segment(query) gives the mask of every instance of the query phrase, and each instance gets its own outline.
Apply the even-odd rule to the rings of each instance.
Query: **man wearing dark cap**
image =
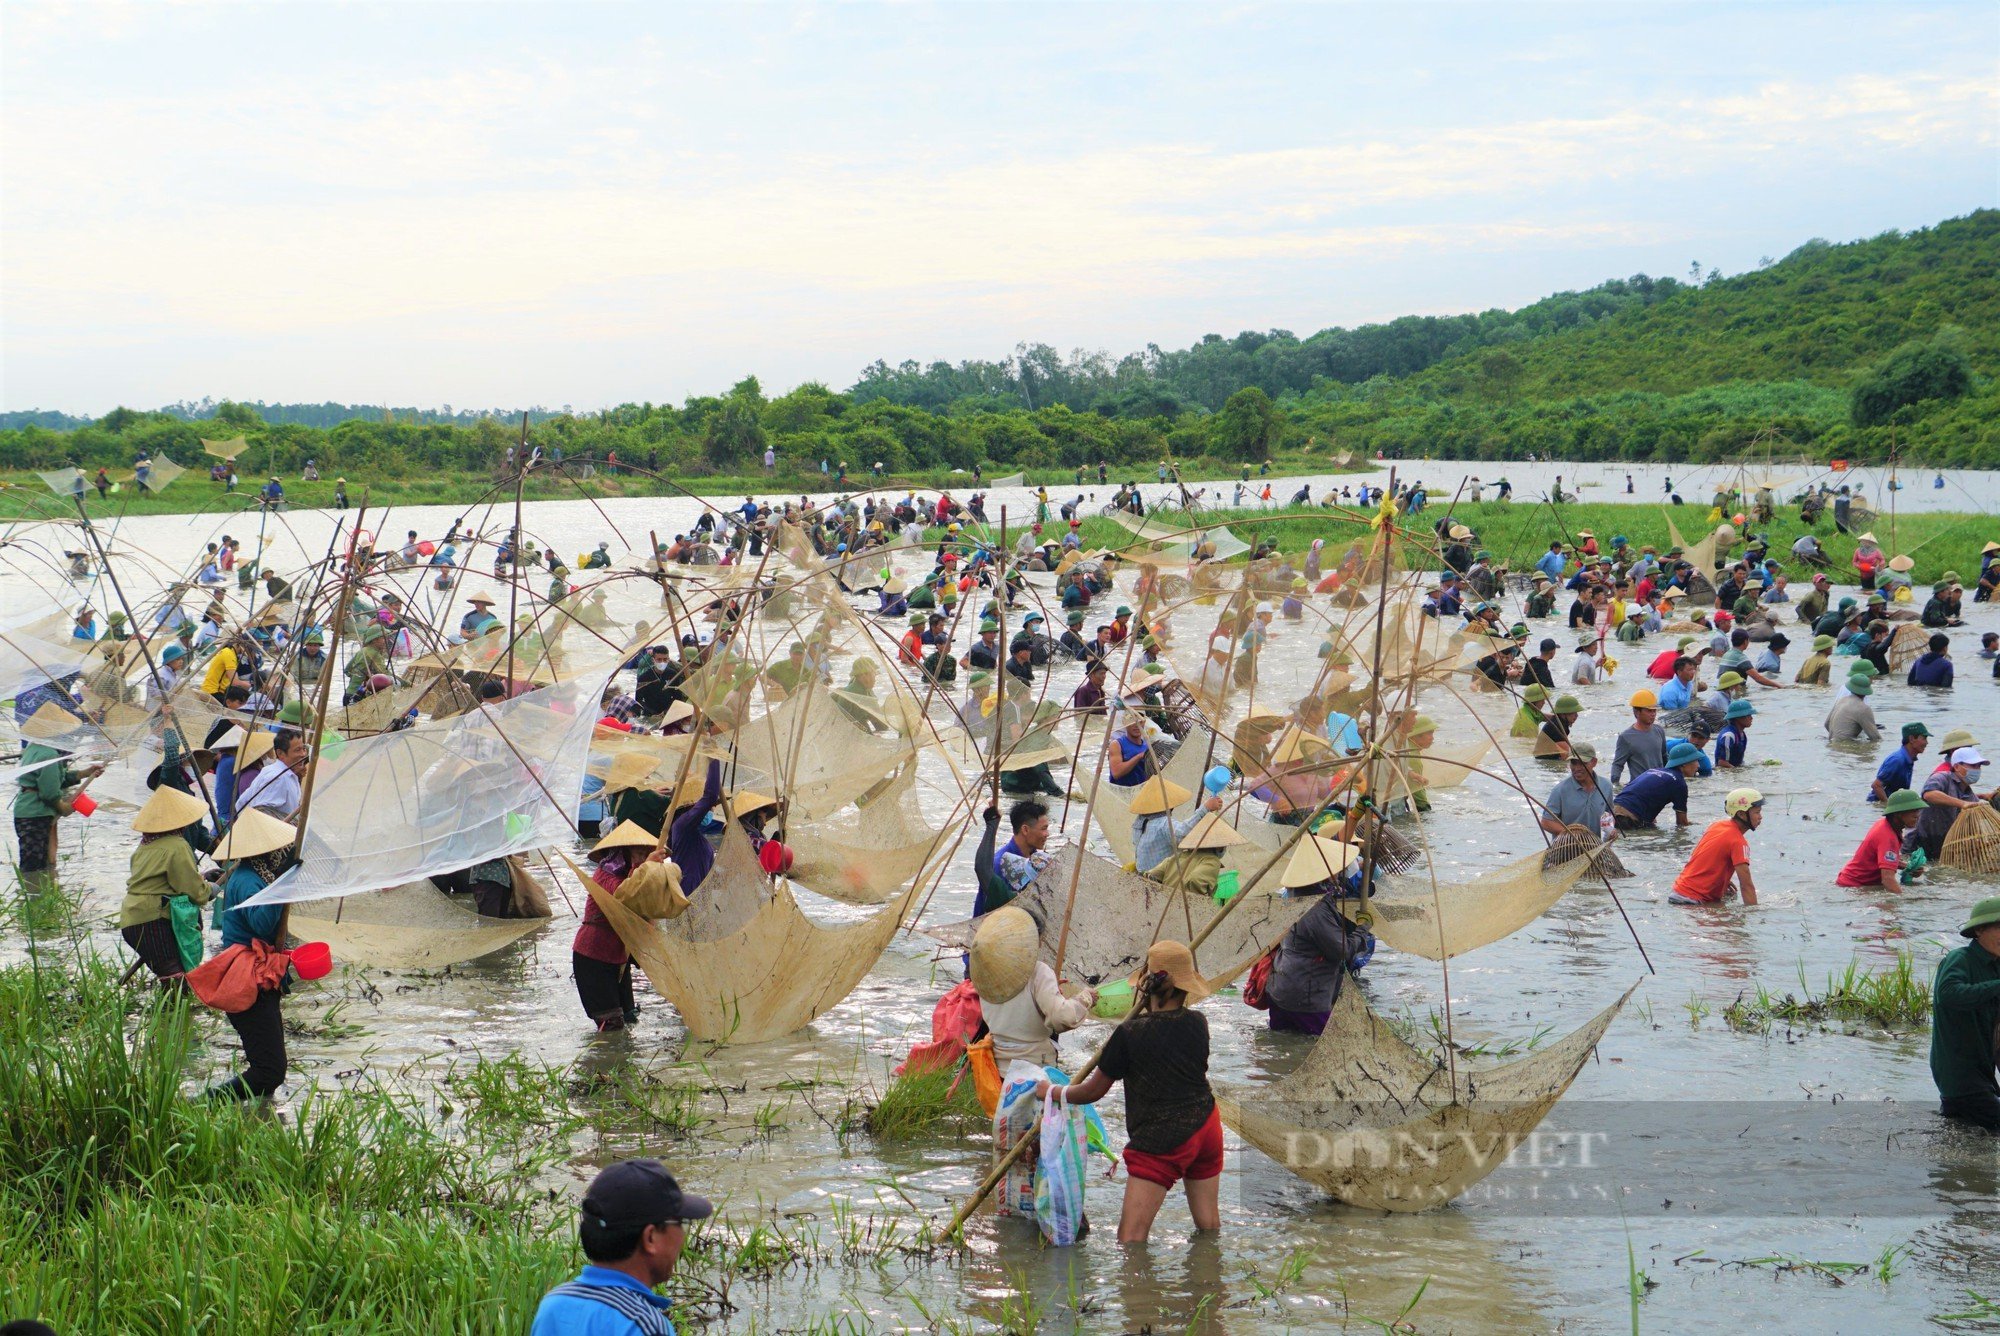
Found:
[[[619,1162],[602,1170],[587,1189],[581,1207],[580,1242],[588,1262],[577,1279],[553,1288],[540,1303],[529,1336],[675,1336],[668,1314],[672,1304],[653,1291],[671,1277],[686,1240],[686,1223],[708,1217],[714,1208],[706,1199],[682,1192],[672,1175],[654,1158]]]

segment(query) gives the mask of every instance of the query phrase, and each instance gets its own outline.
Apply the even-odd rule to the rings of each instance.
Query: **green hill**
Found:
[[[2000,465],[2000,211],[1987,210],[1928,229],[1842,245],[1810,241],[1776,264],[1733,278],[1717,278],[1583,325],[1461,351],[1409,377],[1354,386],[1324,384],[1283,404],[1297,422],[1350,448],[1405,454],[1516,456],[1527,451],[1581,459],[1712,459],[1774,432],[1814,455],[1880,458],[1892,449],[1926,463]],[[1856,386],[1874,389],[1856,416]]]

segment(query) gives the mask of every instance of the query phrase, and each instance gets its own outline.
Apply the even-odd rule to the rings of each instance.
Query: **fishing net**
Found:
[[[442,893],[428,878],[423,880],[334,902],[305,903],[293,910],[290,925],[294,937],[329,943],[336,959],[344,963],[403,970],[447,968],[493,953],[544,927],[547,919],[493,919],[482,916]]]
[[[426,682],[379,692],[332,711],[331,727],[351,739],[383,732],[410,710],[432,694],[433,682]]]
[[[135,471],[135,479],[147,492],[158,493],[185,473],[186,469],[164,456],[155,456],[147,462],[145,477],[139,479]]]
[[[82,497],[87,489],[86,479],[82,472],[74,468],[53,469],[36,473],[55,494],[65,497]]]
[[[915,794],[915,770],[913,766],[864,806],[846,809],[825,819],[794,825],[784,836],[796,859],[790,874],[793,881],[819,894],[851,904],[870,905],[883,903],[899,888],[915,879],[941,840],[943,834],[926,825]]]
[[[1504,1163],[1565,1092],[1633,990],[1569,1036],[1510,1064],[1475,1070],[1461,1061],[1454,1072],[1441,1062],[1414,1050],[1370,1009],[1360,987],[1341,988],[1323,1034],[1302,1064],[1279,1082],[1250,1089],[1217,1088],[1221,1119],[1254,1147],[1324,1191],[1351,1205],[1409,1213],[1444,1206]]]
[[[1592,866],[1589,856],[1575,856],[1551,865],[1546,850],[1520,858],[1465,882],[1434,881],[1428,876],[1396,875],[1378,877],[1371,900],[1376,935],[1391,946],[1433,960],[1451,958],[1507,937],[1541,916]]]
[[[1941,866],[1990,875],[2000,874],[2000,816],[1988,802],[1960,810],[1944,840],[1936,863]]]
[[[1552,869],[1572,859],[1588,858],[1599,874],[1610,879],[1631,879],[1634,875],[1621,861],[1610,842],[1600,843],[1599,834],[1582,825],[1572,824],[1565,828],[1565,835],[1556,839],[1543,856],[1545,869]]]
[[[348,742],[337,757],[322,755],[317,764],[308,825],[301,848],[302,862],[258,893],[254,903],[293,903],[381,889],[568,840],[574,833],[571,816],[582,778],[606,673],[547,687],[467,714]]]
[[[704,1041],[760,1042],[794,1032],[845,999],[873,967],[898,927],[916,888],[861,923],[823,928],[802,914],[785,883],[776,883],[768,899],[736,930],[718,938],[690,941],[668,935],[688,914],[663,926],[633,914],[590,879],[582,884],[658,992],[674,1004],[693,1038]]]
[[[914,745],[893,733],[874,733],[855,723],[852,713],[833,698],[841,693],[820,688],[789,697],[735,731],[737,763],[765,776],[789,797],[791,814],[809,819],[822,819],[848,805],[911,758]]]
[[[204,453],[226,461],[232,461],[249,448],[245,437],[239,436],[226,440],[210,440],[206,438],[200,439]]]
[[[1054,855],[1037,879],[1011,903],[1029,911],[1041,926],[1041,958],[1054,966],[1073,874],[1077,886],[1064,957],[1063,976],[1093,985],[1129,976],[1142,965],[1153,940],[1189,942],[1223,909],[1211,896],[1170,890],[1070,844]],[[1241,971],[1272,946],[1312,907],[1311,897],[1288,897],[1260,887],[1242,892],[1247,898],[1196,951],[1198,969],[1209,979],[1224,979]],[[927,929],[927,934],[951,947],[968,948],[982,918]],[[1275,855],[1258,851],[1265,862]]]

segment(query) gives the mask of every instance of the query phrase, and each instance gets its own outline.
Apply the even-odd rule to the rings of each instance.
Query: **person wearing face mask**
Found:
[[[1961,811],[1993,799],[1994,790],[1979,792],[1976,788],[1986,763],[1982,753],[1974,746],[1956,748],[1946,756],[1946,765],[1931,775],[1922,786],[1920,795],[1926,805],[1916,824],[1915,841],[1928,862],[1935,862],[1940,854],[1944,840]]]

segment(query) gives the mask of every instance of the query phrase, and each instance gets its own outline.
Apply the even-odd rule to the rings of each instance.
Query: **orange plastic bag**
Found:
[[[1001,1076],[994,1057],[992,1038],[988,1034],[967,1049],[967,1060],[973,1079],[975,1093],[985,1114],[991,1119],[997,1111],[1002,1087]]]

